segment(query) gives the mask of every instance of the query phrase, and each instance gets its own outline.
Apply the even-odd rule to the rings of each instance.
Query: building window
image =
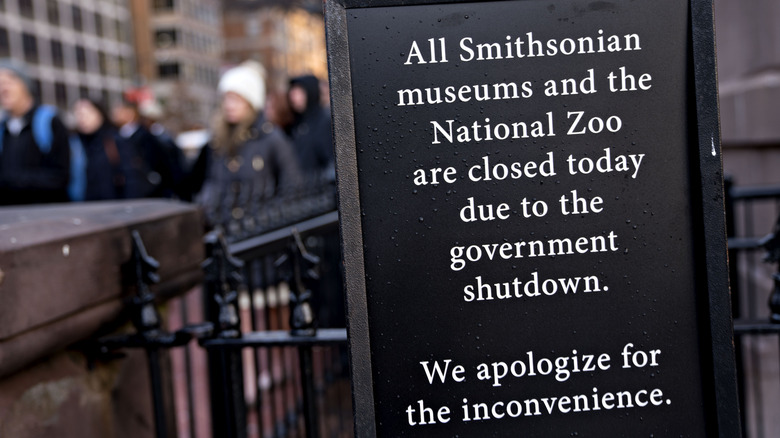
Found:
[[[43,97],[43,92],[42,85],[41,81],[37,79],[33,79],[32,82],[32,90],[33,96],[39,98],[37,99],[42,99]]]
[[[47,17],[50,24],[55,25],[60,25],[59,2],[56,0],[47,0]]]
[[[84,48],[80,46],[76,46],[76,55],[77,67],[79,71],[85,72],[87,69],[87,65],[86,52]]]
[[[34,19],[34,9],[33,0],[19,0],[19,11],[22,16],[30,19]]]
[[[98,52],[98,60],[100,73],[103,75],[107,75],[108,71],[108,65],[107,58],[105,53],[101,51],[102,52]]]
[[[10,57],[10,51],[9,38],[8,31],[4,28],[0,28],[0,57]]]
[[[158,76],[162,79],[174,79],[179,78],[180,72],[180,67],[179,63],[163,63],[158,65]]]
[[[114,75],[118,73],[122,73],[117,70],[117,61],[118,63],[116,56],[113,55],[109,53],[110,54],[105,54],[106,70],[108,75]]]
[[[54,86],[55,90],[55,100],[58,107],[63,108],[67,107],[68,105],[67,89],[64,83],[59,82],[55,82]]]
[[[82,99],[89,99],[90,95],[89,90],[86,86],[79,86],[79,98]]]
[[[119,65],[120,73],[121,77],[126,79],[131,77],[132,74],[129,61],[124,57],[119,56]]]
[[[122,27],[122,23],[118,20],[115,20],[114,23],[115,25],[114,29],[115,35],[115,39],[118,41],[124,41],[123,37],[124,35],[124,31]]]
[[[154,0],[154,9],[157,11],[168,11],[173,10],[175,6],[174,1],[175,0]]]
[[[155,38],[156,46],[162,49],[175,47],[178,41],[177,32],[175,29],[166,29],[162,30],[155,31]]]
[[[72,16],[73,28],[78,31],[83,31],[83,26],[82,15],[80,7],[73,5],[71,9],[72,11]]]
[[[51,47],[52,61],[53,65],[60,68],[64,67],[64,60],[63,47],[61,41],[51,40]]]
[[[5,0],[0,0],[0,11],[6,11]]]
[[[25,60],[30,63],[37,64],[38,62],[38,54],[37,41],[35,36],[27,33],[23,33],[22,38],[23,48]]]
[[[103,20],[101,15],[98,11],[94,13],[95,27],[95,31],[98,36],[103,37],[104,35]]]

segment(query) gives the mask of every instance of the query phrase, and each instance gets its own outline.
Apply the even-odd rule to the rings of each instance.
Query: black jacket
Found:
[[[121,196],[117,186],[125,180],[121,175],[120,162],[118,151],[116,135],[116,129],[108,124],[105,124],[94,133],[90,134],[77,134],[85,152],[87,162],[86,173],[86,190],[85,201],[117,199]]]
[[[16,137],[8,131],[6,119],[0,125],[0,135],[3,135],[3,148],[0,154],[0,205],[7,205],[64,202],[69,200],[67,190],[70,173],[70,148],[67,130],[57,116],[52,119],[52,141],[51,148],[47,153],[43,153],[36,143],[32,130],[32,117],[37,107],[33,107],[23,118],[23,128]]]
[[[301,168],[308,180],[317,179],[333,171],[334,161],[334,155],[331,135],[331,119],[329,111],[321,106],[319,82],[316,77],[308,75],[295,78],[290,81],[291,86],[299,85],[306,91],[307,99],[307,106],[303,113],[295,115],[294,121],[288,129],[288,134],[292,139]]]
[[[174,178],[174,164],[170,160],[165,148],[149,130],[139,124],[131,135],[127,137],[118,136],[118,141],[117,145],[121,156],[121,166],[125,181],[123,197],[128,199],[154,197],[171,197],[175,183]]]
[[[281,130],[260,115],[249,130],[249,138],[238,146],[236,153],[231,156],[220,153],[216,149],[211,151],[207,177],[202,189],[199,202],[204,208],[208,222],[214,225],[233,219],[239,219],[252,208],[262,208],[264,203],[287,190],[292,191],[301,186],[302,176],[292,147]]]

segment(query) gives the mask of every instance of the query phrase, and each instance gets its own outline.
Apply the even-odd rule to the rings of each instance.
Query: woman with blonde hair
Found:
[[[264,81],[264,70],[259,63],[248,61],[225,72],[219,82],[218,87],[221,97],[221,108],[214,120],[212,141],[206,153],[210,153],[207,175],[200,198],[200,204],[204,207],[208,221],[213,225],[230,220],[241,220],[251,205],[259,205],[287,190],[292,190],[300,185],[302,178],[293,148],[282,131],[266,118],[263,111],[266,97]]]

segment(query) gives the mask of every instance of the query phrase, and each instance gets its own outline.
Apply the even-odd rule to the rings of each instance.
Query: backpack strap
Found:
[[[36,110],[32,119],[32,130],[34,139],[38,146],[41,153],[46,154],[50,152],[52,146],[53,138],[52,125],[51,125],[53,118],[57,115],[57,110],[55,107],[48,105],[40,105]]]
[[[41,153],[46,154],[51,150],[53,139],[53,134],[51,126],[52,121],[57,113],[57,109],[49,105],[40,105],[35,111],[32,120],[32,128],[35,141],[38,146]],[[0,153],[3,153],[3,140],[5,132],[7,117],[0,120]]]
[[[3,144],[5,133],[6,127],[6,123],[8,119],[7,117],[3,117],[0,121],[0,154],[2,154],[3,150]]]
[[[83,145],[77,134],[69,137],[70,149],[70,179],[68,183],[68,193],[71,201],[84,201],[86,194],[87,179],[86,174],[87,160]]]

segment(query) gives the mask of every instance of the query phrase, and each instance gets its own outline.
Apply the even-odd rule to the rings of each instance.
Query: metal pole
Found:
[[[153,407],[155,423],[156,438],[167,438],[167,428],[162,390],[162,380],[160,368],[159,352],[157,348],[147,348],[147,353],[149,374],[153,401]]]
[[[187,404],[189,431],[189,437],[194,438],[196,435],[196,428],[194,400],[193,374],[192,353],[189,342],[184,347],[185,372],[187,396]],[[189,316],[187,302],[187,296],[181,297],[181,312],[182,320],[186,326],[189,321]]]
[[[304,409],[304,414],[307,438],[315,438],[319,437],[319,424],[316,403],[313,370],[312,346],[301,346],[299,349],[299,359],[301,371]]]
[[[238,286],[242,279],[239,273],[244,264],[230,255],[226,242],[220,234],[212,232],[207,235],[205,240],[208,258],[204,264],[206,279],[204,290],[206,310],[209,320],[214,323],[216,338],[241,338],[238,304]],[[243,368],[241,350],[209,352],[209,372],[212,403],[212,430],[215,437],[243,438],[247,436],[246,423],[247,416],[243,388]],[[218,409],[217,405],[222,405],[222,409]]]
[[[735,249],[728,249],[732,312],[733,320],[742,317],[741,307],[740,280],[738,267],[739,261],[739,252]],[[727,237],[736,237],[736,213],[735,209],[736,203],[732,191],[735,182],[730,178],[724,178],[725,206]],[[746,406],[745,383],[743,343],[742,336],[734,336],[734,346],[738,387],[738,397],[740,406]],[[747,436],[747,421],[745,409],[740,409],[743,436]]]

